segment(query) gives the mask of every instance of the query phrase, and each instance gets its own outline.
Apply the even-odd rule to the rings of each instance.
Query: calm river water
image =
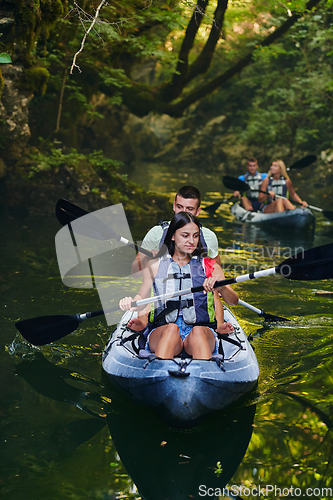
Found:
[[[1,378],[0,434],[1,438],[0,498],[4,500],[95,500],[141,498],[139,490],[146,500],[178,500],[223,497],[257,498],[300,497],[327,499],[333,497],[333,395],[333,298],[315,295],[316,290],[333,291],[333,281],[310,282],[290,281],[276,275],[235,285],[240,298],[266,312],[291,319],[290,323],[267,326],[258,315],[241,306],[232,308],[245,331],[252,336],[260,367],[259,385],[245,406],[209,416],[203,424],[186,431],[169,428],[150,411],[127,400],[111,387],[101,370],[101,352],[112,329],[101,319],[88,320],[76,332],[51,345],[36,348],[25,342],[15,329],[14,321],[49,314],[69,314],[99,309],[100,305],[96,290],[71,289],[64,286],[59,275],[53,238],[61,227],[52,213],[39,218],[2,217],[1,304]],[[271,234],[234,224],[225,203],[213,218],[202,213],[203,223],[217,233],[226,275],[233,276],[263,266],[271,267],[281,262],[296,250],[333,242],[333,225],[318,214],[315,234]],[[221,197],[216,179],[197,172],[170,173],[168,167],[161,167],[158,176],[153,165],[146,165],[131,173],[131,178],[138,180],[144,167],[146,187],[172,193],[185,183],[197,185],[204,195],[204,204],[208,205]],[[151,219],[130,222],[133,240],[140,240],[148,228],[159,221]],[[322,200],[310,199],[312,204],[321,206]]]

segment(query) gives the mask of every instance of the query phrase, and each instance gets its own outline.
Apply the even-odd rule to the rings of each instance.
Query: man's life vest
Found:
[[[249,184],[250,188],[246,193],[246,197],[250,200],[256,200],[258,199],[260,186],[262,182],[262,177],[261,173],[257,172],[253,177],[248,171],[244,176],[244,178],[245,182]]]
[[[214,326],[215,321],[214,296],[212,292],[205,294],[201,291],[194,294],[190,293],[182,296],[176,297],[167,301],[162,300],[152,305],[152,309],[149,318],[149,322],[152,328],[168,323],[172,323],[176,322],[178,315],[182,314],[185,323],[193,325],[197,324]],[[202,285],[207,276],[205,269],[205,259],[201,259],[197,256],[192,257],[188,264],[181,267],[175,262],[168,253],[159,259],[159,267],[153,282],[153,289],[152,291],[155,296],[186,289]],[[214,260],[207,257],[208,261]]]
[[[268,182],[267,189],[268,191],[272,191],[277,195],[287,197],[288,193],[288,190],[285,177],[281,176],[280,175],[280,179],[276,180],[273,179],[273,177],[270,177]],[[272,202],[274,200],[270,197],[268,197],[267,202],[268,204]]]
[[[161,248],[164,242],[170,223],[170,222],[165,221],[161,220],[159,223],[161,226],[163,230],[163,233],[159,244],[159,248]],[[202,250],[204,254],[208,254],[208,249],[206,241],[205,241],[201,227],[200,228],[200,241],[202,246]]]

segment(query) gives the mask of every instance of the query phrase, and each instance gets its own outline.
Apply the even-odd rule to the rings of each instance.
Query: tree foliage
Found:
[[[111,1],[103,5],[96,20],[96,11],[102,0],[57,2],[58,10],[47,11],[48,1],[34,0],[35,16],[26,24],[28,5],[18,1],[21,11],[14,32],[18,37],[15,57],[22,55],[25,37],[27,47],[32,39],[36,40],[26,64],[24,84],[36,92],[31,108],[31,128],[44,137],[51,137],[56,133],[58,138],[75,147],[80,147],[78,123],[82,127],[96,118],[102,118],[106,105],[116,110],[123,103],[132,114],[144,116],[151,112],[178,117],[185,114],[198,123],[198,111],[208,116],[224,115],[223,134],[232,138],[229,147],[250,150],[264,160],[263,143],[268,157],[275,154],[292,158],[301,151],[330,151],[331,144],[329,127],[332,105],[332,27],[331,0],[256,1],[200,0],[196,3],[191,0],[156,2],[129,0],[120,3]],[[45,96],[45,80],[39,86],[30,79],[31,67],[44,67],[49,73]],[[82,52],[78,53],[84,37],[95,19],[96,21],[85,42]],[[75,53],[77,67],[70,73]],[[101,95],[105,96],[103,105],[97,106]],[[33,128],[42,121],[44,127]],[[23,27],[30,26],[26,36]]]
[[[50,68],[55,77],[61,67],[67,73],[84,37],[94,21],[94,25],[77,60],[74,69],[76,85],[83,89],[87,83],[115,99],[121,99],[133,113],[142,116],[152,111],[178,117],[192,104],[218,89],[255,60],[262,49],[266,56],[279,50],[274,45],[300,19],[312,14],[312,10],[321,4],[321,0],[294,0],[290,2],[261,1],[255,2],[219,0],[177,1],[173,0],[151,3],[145,1],[127,0],[121,3],[113,1],[103,4],[98,17],[94,18],[96,11],[102,4],[100,0],[75,2],[69,0],[67,15],[63,16],[63,3],[58,0],[56,9],[48,11],[47,2],[36,0],[33,5],[38,16],[28,18],[29,6],[21,7],[20,20],[30,28],[27,44],[31,48],[33,33],[39,36],[36,53],[39,60]],[[219,70],[217,74],[211,71],[214,62],[218,64]],[[54,18],[57,14],[59,19],[55,25]],[[58,56],[58,65],[53,59]],[[47,29],[42,30],[46,23]]]
[[[97,25],[98,33],[104,40],[104,45],[99,44],[100,40],[97,36],[81,56],[83,60],[82,65],[92,65],[94,60],[104,70],[98,75],[103,77],[98,82],[100,90],[111,96],[120,88],[123,101],[134,114],[141,116],[153,111],[179,117],[192,104],[219,88],[253,62],[261,48],[266,55],[279,49],[267,50],[276,42],[302,17],[306,15],[319,4],[319,0],[283,2],[242,2],[230,3],[226,0],[218,0],[214,2],[207,0],[199,0],[196,4],[189,2],[175,2],[159,3],[150,5],[127,2],[123,5],[124,15],[112,3],[102,10],[106,18]],[[153,65],[149,83],[138,78],[135,69],[137,65],[146,65],[149,60]],[[219,60],[219,73],[213,76],[209,74],[214,58]],[[118,83],[106,78],[114,69],[118,71]],[[135,10],[133,23],[129,14]],[[202,75],[209,75],[203,82]]]

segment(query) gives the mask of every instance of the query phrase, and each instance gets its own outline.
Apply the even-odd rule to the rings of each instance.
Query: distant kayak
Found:
[[[297,208],[293,210],[289,210],[282,212],[278,212],[268,213],[248,211],[241,207],[240,202],[235,202],[231,208],[231,212],[237,220],[237,221],[248,224],[252,224],[272,229],[276,228],[293,229],[301,230],[307,228],[309,228],[315,224],[315,218],[312,212],[309,208]]]
[[[128,330],[126,326],[135,313],[127,311],[111,336],[103,353],[103,368],[113,382],[129,396],[144,404],[154,408],[172,425],[181,426],[191,426],[204,416],[214,411],[228,407],[251,389],[256,384],[259,374],[259,369],[256,357],[246,335],[238,323],[234,315],[226,307],[225,312],[225,320],[233,323],[234,333],[220,340],[220,352],[210,360],[194,360],[190,357],[186,358],[177,357],[172,360],[160,360],[144,349],[144,341],[132,331]]]

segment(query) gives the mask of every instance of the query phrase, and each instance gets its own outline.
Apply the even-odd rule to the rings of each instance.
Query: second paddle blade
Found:
[[[214,214],[218,208],[219,208],[223,201],[218,201],[213,204],[202,208],[202,210],[204,210],[208,212],[210,214]]]
[[[299,252],[294,256],[284,261],[276,267],[276,272],[289,279],[307,281],[329,279],[333,278],[333,243],[325,245],[319,246],[305,251],[303,250]]]
[[[45,345],[55,341],[75,331],[81,321],[78,319],[77,315],[52,315],[48,316],[44,316],[20,321],[15,324],[16,327],[21,334],[26,340],[34,345]]]
[[[315,162],[317,159],[318,158],[314,155],[308,155],[303,158],[297,161],[291,165],[289,167],[287,170],[300,169],[304,168]]]
[[[260,316],[264,317],[265,321],[270,322],[289,322],[290,320],[286,318],[281,317],[267,313],[266,314],[263,310]]]
[[[231,176],[223,176],[222,180],[225,187],[230,190],[235,191],[246,191],[249,187],[245,182],[241,180]]]
[[[323,212],[322,212],[324,216],[328,218],[329,220],[333,221],[333,211],[323,210]]]
[[[66,224],[70,223],[78,218],[88,214],[88,212],[83,209],[64,199],[60,199],[57,203],[55,209],[57,218],[62,225],[66,225]]]

